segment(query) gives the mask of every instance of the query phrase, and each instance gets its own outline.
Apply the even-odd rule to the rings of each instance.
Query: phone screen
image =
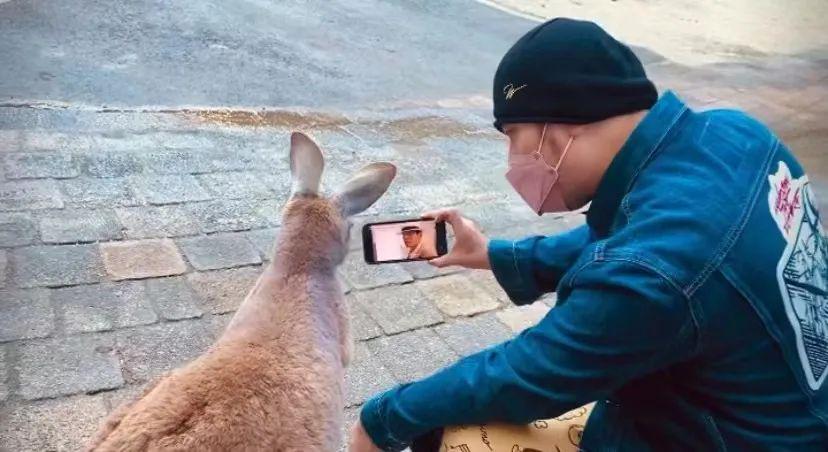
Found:
[[[419,219],[402,221],[368,224],[363,232],[366,251],[366,260],[370,263],[381,263],[432,259],[446,253],[445,225],[430,219]]]

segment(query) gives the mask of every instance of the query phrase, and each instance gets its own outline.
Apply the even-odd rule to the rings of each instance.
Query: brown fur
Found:
[[[89,446],[89,451],[333,451],[339,446],[342,417],[344,368],[348,361],[350,341],[345,303],[334,273],[347,251],[348,224],[332,201],[310,195],[295,197],[285,208],[282,233],[271,264],[266,268],[219,340],[200,357],[149,385],[143,395],[133,402],[124,405],[111,414]]]

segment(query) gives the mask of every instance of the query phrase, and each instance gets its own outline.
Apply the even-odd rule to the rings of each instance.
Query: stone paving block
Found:
[[[266,229],[262,229],[250,231],[246,233],[247,238],[254,246],[260,254],[263,259],[267,261],[271,260],[273,254],[275,243],[278,239],[280,228],[268,228]]]
[[[103,178],[128,176],[142,172],[142,166],[136,156],[130,153],[120,152],[105,152],[83,155],[81,158],[83,172],[89,176]]]
[[[374,204],[363,213],[366,215],[376,215],[389,214],[399,216],[404,216],[410,218],[415,217],[428,209],[438,207],[430,203],[446,193],[435,193],[435,189],[430,189],[421,184],[416,187],[407,187],[399,181],[390,187],[386,193]],[[430,202],[425,201],[427,198]]]
[[[4,250],[0,250],[0,289],[4,288],[6,284],[8,263],[8,258],[6,253]]]
[[[94,151],[99,153],[108,152],[120,153],[135,152],[145,152],[150,149],[155,149],[163,147],[166,143],[161,139],[161,134],[153,131],[155,133],[146,133],[147,129],[146,125],[141,125],[133,126],[137,115],[132,116],[133,122],[128,126],[120,124],[116,130],[104,130],[103,136],[97,136],[95,142]]]
[[[267,134],[267,139],[262,141],[257,141],[245,147],[250,150],[256,162],[256,170],[268,173],[289,172],[289,156],[286,150],[288,149],[290,137],[290,130],[278,131],[274,130]]]
[[[414,147],[402,145],[392,146],[394,153],[390,160],[398,167],[398,174],[402,177],[411,177],[416,180],[427,183],[462,179],[457,176],[473,174],[475,171],[467,171],[476,167],[480,163],[487,162],[485,155],[482,151],[477,159],[464,159],[462,167],[458,168],[455,159],[449,158],[457,149],[445,149],[445,141],[441,140],[435,145],[418,146]],[[443,176],[435,181],[434,174]],[[467,144],[463,152],[467,154]],[[486,165],[480,165],[481,168],[486,168]]]
[[[37,227],[30,215],[21,213],[0,213],[0,247],[9,247],[25,245],[33,243],[35,239],[37,231]]]
[[[8,364],[7,351],[5,347],[0,347],[0,402],[4,402],[8,398],[10,394],[10,390],[8,382],[9,376],[9,371],[10,365]]]
[[[132,402],[142,395],[148,383],[131,384],[115,390],[102,393],[108,413],[120,407],[124,403]]]
[[[205,133],[199,130],[188,130],[186,131],[181,131],[159,132],[152,135],[158,139],[162,149],[193,149],[199,152],[205,152],[205,150],[210,150],[215,147],[216,141],[212,138],[216,135]]]
[[[386,334],[394,334],[418,328],[434,325],[442,322],[443,318],[440,313],[423,293],[412,284],[384,287],[368,291],[358,292],[354,295],[359,304],[382,328]]]
[[[143,200],[136,195],[124,178],[108,178],[104,179],[94,178],[79,178],[61,181],[61,186],[66,200],[70,203],[93,207],[135,206],[143,203]]]
[[[381,328],[367,313],[355,298],[355,294],[349,294],[346,297],[350,318],[350,323],[351,335],[354,341],[362,341],[381,336],[384,332]]]
[[[387,285],[404,283],[413,281],[413,277],[398,264],[393,264],[371,265],[365,263],[364,258],[361,254],[355,253],[349,253],[340,269],[343,276],[349,285],[356,290],[363,290]]]
[[[3,450],[19,452],[39,452],[44,451],[67,452],[83,450],[86,444],[95,432],[107,413],[102,393],[97,395],[81,395],[53,400],[10,406],[3,415],[4,421],[0,423],[0,444]]]
[[[542,302],[536,302],[532,304],[520,306],[514,306],[496,313],[498,319],[508,326],[514,332],[520,332],[527,328],[535,325],[542,320],[551,308]]]
[[[463,202],[468,198],[478,196],[477,190],[470,179],[462,178],[455,179],[446,178],[434,181],[433,171],[427,176],[421,176],[410,183],[400,184],[401,200],[409,205],[400,204],[400,211],[413,213],[415,217],[427,210],[454,206]],[[381,208],[376,212],[384,212]]]
[[[49,300],[49,295],[46,290],[36,289],[32,290],[14,290],[0,291],[0,342],[13,340],[45,337],[53,333],[55,320],[53,310]]]
[[[62,151],[66,150],[85,149],[91,144],[90,136],[73,133],[69,133],[46,131],[44,129],[36,130],[26,130],[24,133],[24,139],[23,148],[33,150],[54,151],[58,150]]]
[[[213,342],[213,335],[206,319],[195,319],[175,322],[166,322],[155,325],[121,330],[117,331],[117,345],[127,382],[134,383],[147,381],[168,371],[194,359],[205,351]]]
[[[462,205],[459,209],[462,215],[472,220],[480,228],[484,231],[490,231],[517,223],[537,221],[537,215],[533,214],[529,208],[524,205],[503,201],[491,202],[471,203]]]
[[[40,246],[20,248],[14,250],[12,254],[13,270],[13,280],[19,287],[34,287],[41,286],[52,287],[97,282],[101,280],[104,274],[102,264],[97,245],[57,245],[53,246]]]
[[[172,150],[168,151],[149,152],[143,155],[143,162],[148,172],[159,174],[186,174],[204,169],[204,164],[200,161],[203,157],[199,152],[190,150]]]
[[[253,202],[256,207],[256,213],[266,221],[270,226],[280,226],[282,222],[282,212],[287,199],[266,199]]]
[[[20,180],[22,181],[0,182],[0,211],[35,210],[39,209],[64,208],[64,202],[57,185],[57,182],[53,180]]]
[[[426,262],[420,261],[415,262],[407,262],[399,264],[416,279],[429,279],[434,277],[447,275],[459,272],[464,268],[456,266],[438,268]]]
[[[247,146],[240,148],[233,148],[229,146],[221,149],[208,150],[206,163],[209,171],[203,172],[245,171],[258,170],[262,168],[261,163],[257,155]]]
[[[136,279],[152,277],[176,275],[186,272],[187,268],[174,242],[168,238],[158,240],[147,240],[104,243],[100,245],[101,252],[106,270],[112,279],[118,280],[127,279]]]
[[[546,214],[541,217],[534,220],[535,221],[524,223],[525,230],[519,227],[515,229],[519,235],[526,231],[526,235],[536,235],[553,236],[571,230],[586,223],[586,216],[581,213],[570,214],[569,212],[564,214]]]
[[[363,343],[357,343],[354,348],[351,365],[347,368],[346,379],[346,408],[361,404],[376,393],[389,389],[397,383],[389,371],[377,357],[373,356],[367,346]]]
[[[119,130],[106,131],[106,136],[98,137],[96,141],[96,148],[107,151],[120,152],[130,152],[134,151],[145,152],[150,149],[205,149],[215,146],[209,139],[191,133],[171,132],[163,132],[154,130],[158,123],[152,124],[139,124],[135,128],[134,123],[141,120],[137,113],[130,118],[134,122],[128,126],[119,125]]]
[[[509,303],[510,301],[506,293],[497,281],[493,273],[489,270],[471,270],[462,274],[474,283],[481,287],[502,303]]]
[[[44,243],[72,243],[121,239],[121,226],[113,211],[104,210],[71,210],[51,211],[41,216],[40,225],[41,237]]]
[[[257,174],[247,172],[228,172],[224,173],[218,173],[206,174],[198,176],[198,180],[202,186],[206,188],[215,198],[232,199],[254,199],[272,197],[273,193]]]
[[[192,273],[186,276],[191,286],[199,295],[205,308],[216,315],[236,310],[258,278],[262,269],[258,267],[245,267],[236,269]]]
[[[284,203],[288,198],[290,193],[291,181],[291,176],[289,168],[284,168],[282,169],[277,169],[272,172],[264,172],[260,171],[253,174],[258,178],[271,193],[271,197],[274,193],[277,199]]]
[[[211,270],[236,267],[253,264],[258,264],[262,262],[258,252],[242,233],[225,233],[206,236],[187,238],[178,240],[178,244],[192,266],[198,270]]]
[[[697,109],[704,108],[704,106],[720,100],[718,96],[714,96],[707,88],[696,88],[698,89],[682,90],[681,95],[693,108]]]
[[[84,392],[112,389],[122,386],[124,382],[117,356],[113,348],[115,344],[113,336],[104,335],[83,335],[43,340],[18,346],[19,358],[18,367],[21,396],[26,399],[48,398]]]
[[[462,275],[450,275],[418,282],[419,287],[435,304],[441,311],[450,316],[467,316],[499,308],[499,302],[489,293],[475,285]]]
[[[347,452],[351,429],[360,416],[360,409],[356,407],[344,409],[343,414],[342,432],[341,436],[342,440],[338,452]]]
[[[214,340],[218,340],[227,328],[233,317],[234,313],[231,312],[223,314],[213,315],[210,321],[210,325],[211,331],[213,335]]]
[[[209,233],[227,231],[238,231],[262,228],[269,226],[269,221],[259,213],[256,205],[248,201],[240,200],[222,200],[212,202],[193,204],[190,208],[192,213],[202,226],[202,232]]]
[[[139,194],[151,204],[159,205],[188,202],[203,201],[211,199],[210,195],[198,182],[194,177],[187,175],[177,175],[155,176],[135,176],[131,180],[132,185],[135,190]]]
[[[116,214],[122,225],[124,234],[128,239],[158,238],[184,236],[198,234],[201,230],[201,226],[197,219],[193,216],[190,208],[183,205],[170,205],[166,206],[146,206],[116,209]]]
[[[516,224],[498,228],[488,231],[489,237],[494,239],[515,240],[519,240],[534,236],[552,236],[563,232],[566,230],[564,223],[551,220],[537,221],[529,223]]]
[[[787,106],[796,109],[808,108],[814,109],[819,105],[823,105],[828,98],[828,90],[824,82],[828,77],[824,77],[826,71],[810,71],[811,74],[820,74],[822,77],[821,83],[815,80],[814,83],[798,88],[789,93],[785,93],[775,98],[763,95],[761,99],[767,103],[783,103],[787,98]]]
[[[463,357],[477,352],[505,341],[512,337],[512,332],[491,313],[469,318],[464,318],[457,321],[436,327],[435,332],[457,353]]]
[[[56,309],[61,314],[67,334],[109,330],[131,326],[150,324],[158,320],[146,293],[143,282],[126,282],[124,283],[105,283],[93,285],[85,285],[59,289],[52,291],[52,299]]]
[[[41,152],[37,153],[19,153],[7,155],[5,159],[5,174],[8,179],[41,178],[71,178],[76,177],[80,174],[78,162],[74,156],[70,154],[50,152]]]
[[[376,356],[386,365],[396,379],[403,382],[416,380],[429,375],[455,361],[457,356],[434,331],[427,329],[421,329],[397,335],[378,338],[367,342],[370,350]]]
[[[764,103],[758,99],[756,107],[746,110],[750,115],[762,122],[774,131],[786,128],[791,122],[790,118],[796,116],[798,111],[784,106]]]
[[[485,203],[501,201],[516,203],[520,201],[519,195],[515,193],[504,176],[506,170],[505,159],[505,155],[503,161],[495,165],[488,166],[477,170],[472,169],[468,172],[474,173],[471,180],[468,183],[472,188],[465,198],[464,203]],[[525,210],[530,212],[528,207],[524,206]]]
[[[146,153],[144,157],[144,163],[148,171],[157,174],[197,174],[217,172],[251,170],[256,168],[257,161],[252,154],[217,149],[213,150],[200,151],[185,149]]]
[[[18,151],[23,140],[22,131],[13,129],[11,130],[0,130],[0,153],[11,152],[16,152]]]
[[[166,278],[157,278],[146,280],[147,297],[155,307],[157,311],[164,319],[171,320],[178,320],[187,318],[200,317],[203,313],[197,296],[184,277],[170,277]]]

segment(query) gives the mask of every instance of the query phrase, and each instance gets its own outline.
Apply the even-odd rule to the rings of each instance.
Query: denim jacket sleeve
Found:
[[[571,267],[591,240],[591,233],[587,225],[584,225],[558,235],[546,237],[537,236],[517,241],[501,240],[492,240],[489,245],[489,257],[493,273],[512,301],[518,305],[531,303],[545,293],[554,291],[560,279]]]
[[[512,340],[470,356],[423,380],[399,386],[367,402],[360,413],[363,426],[377,445],[385,450],[401,450],[415,438],[438,427],[498,421],[520,423],[556,416],[589,402],[605,398],[627,381],[687,357],[693,348],[696,331],[686,300],[666,281],[649,269],[626,261],[590,262],[575,274],[571,293],[536,326],[528,329]]]

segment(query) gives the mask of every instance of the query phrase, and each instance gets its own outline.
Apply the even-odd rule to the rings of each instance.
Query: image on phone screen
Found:
[[[422,260],[428,260],[446,253],[445,224],[429,219],[408,220],[368,224],[363,228],[363,237],[366,259],[368,263],[381,263]]]

